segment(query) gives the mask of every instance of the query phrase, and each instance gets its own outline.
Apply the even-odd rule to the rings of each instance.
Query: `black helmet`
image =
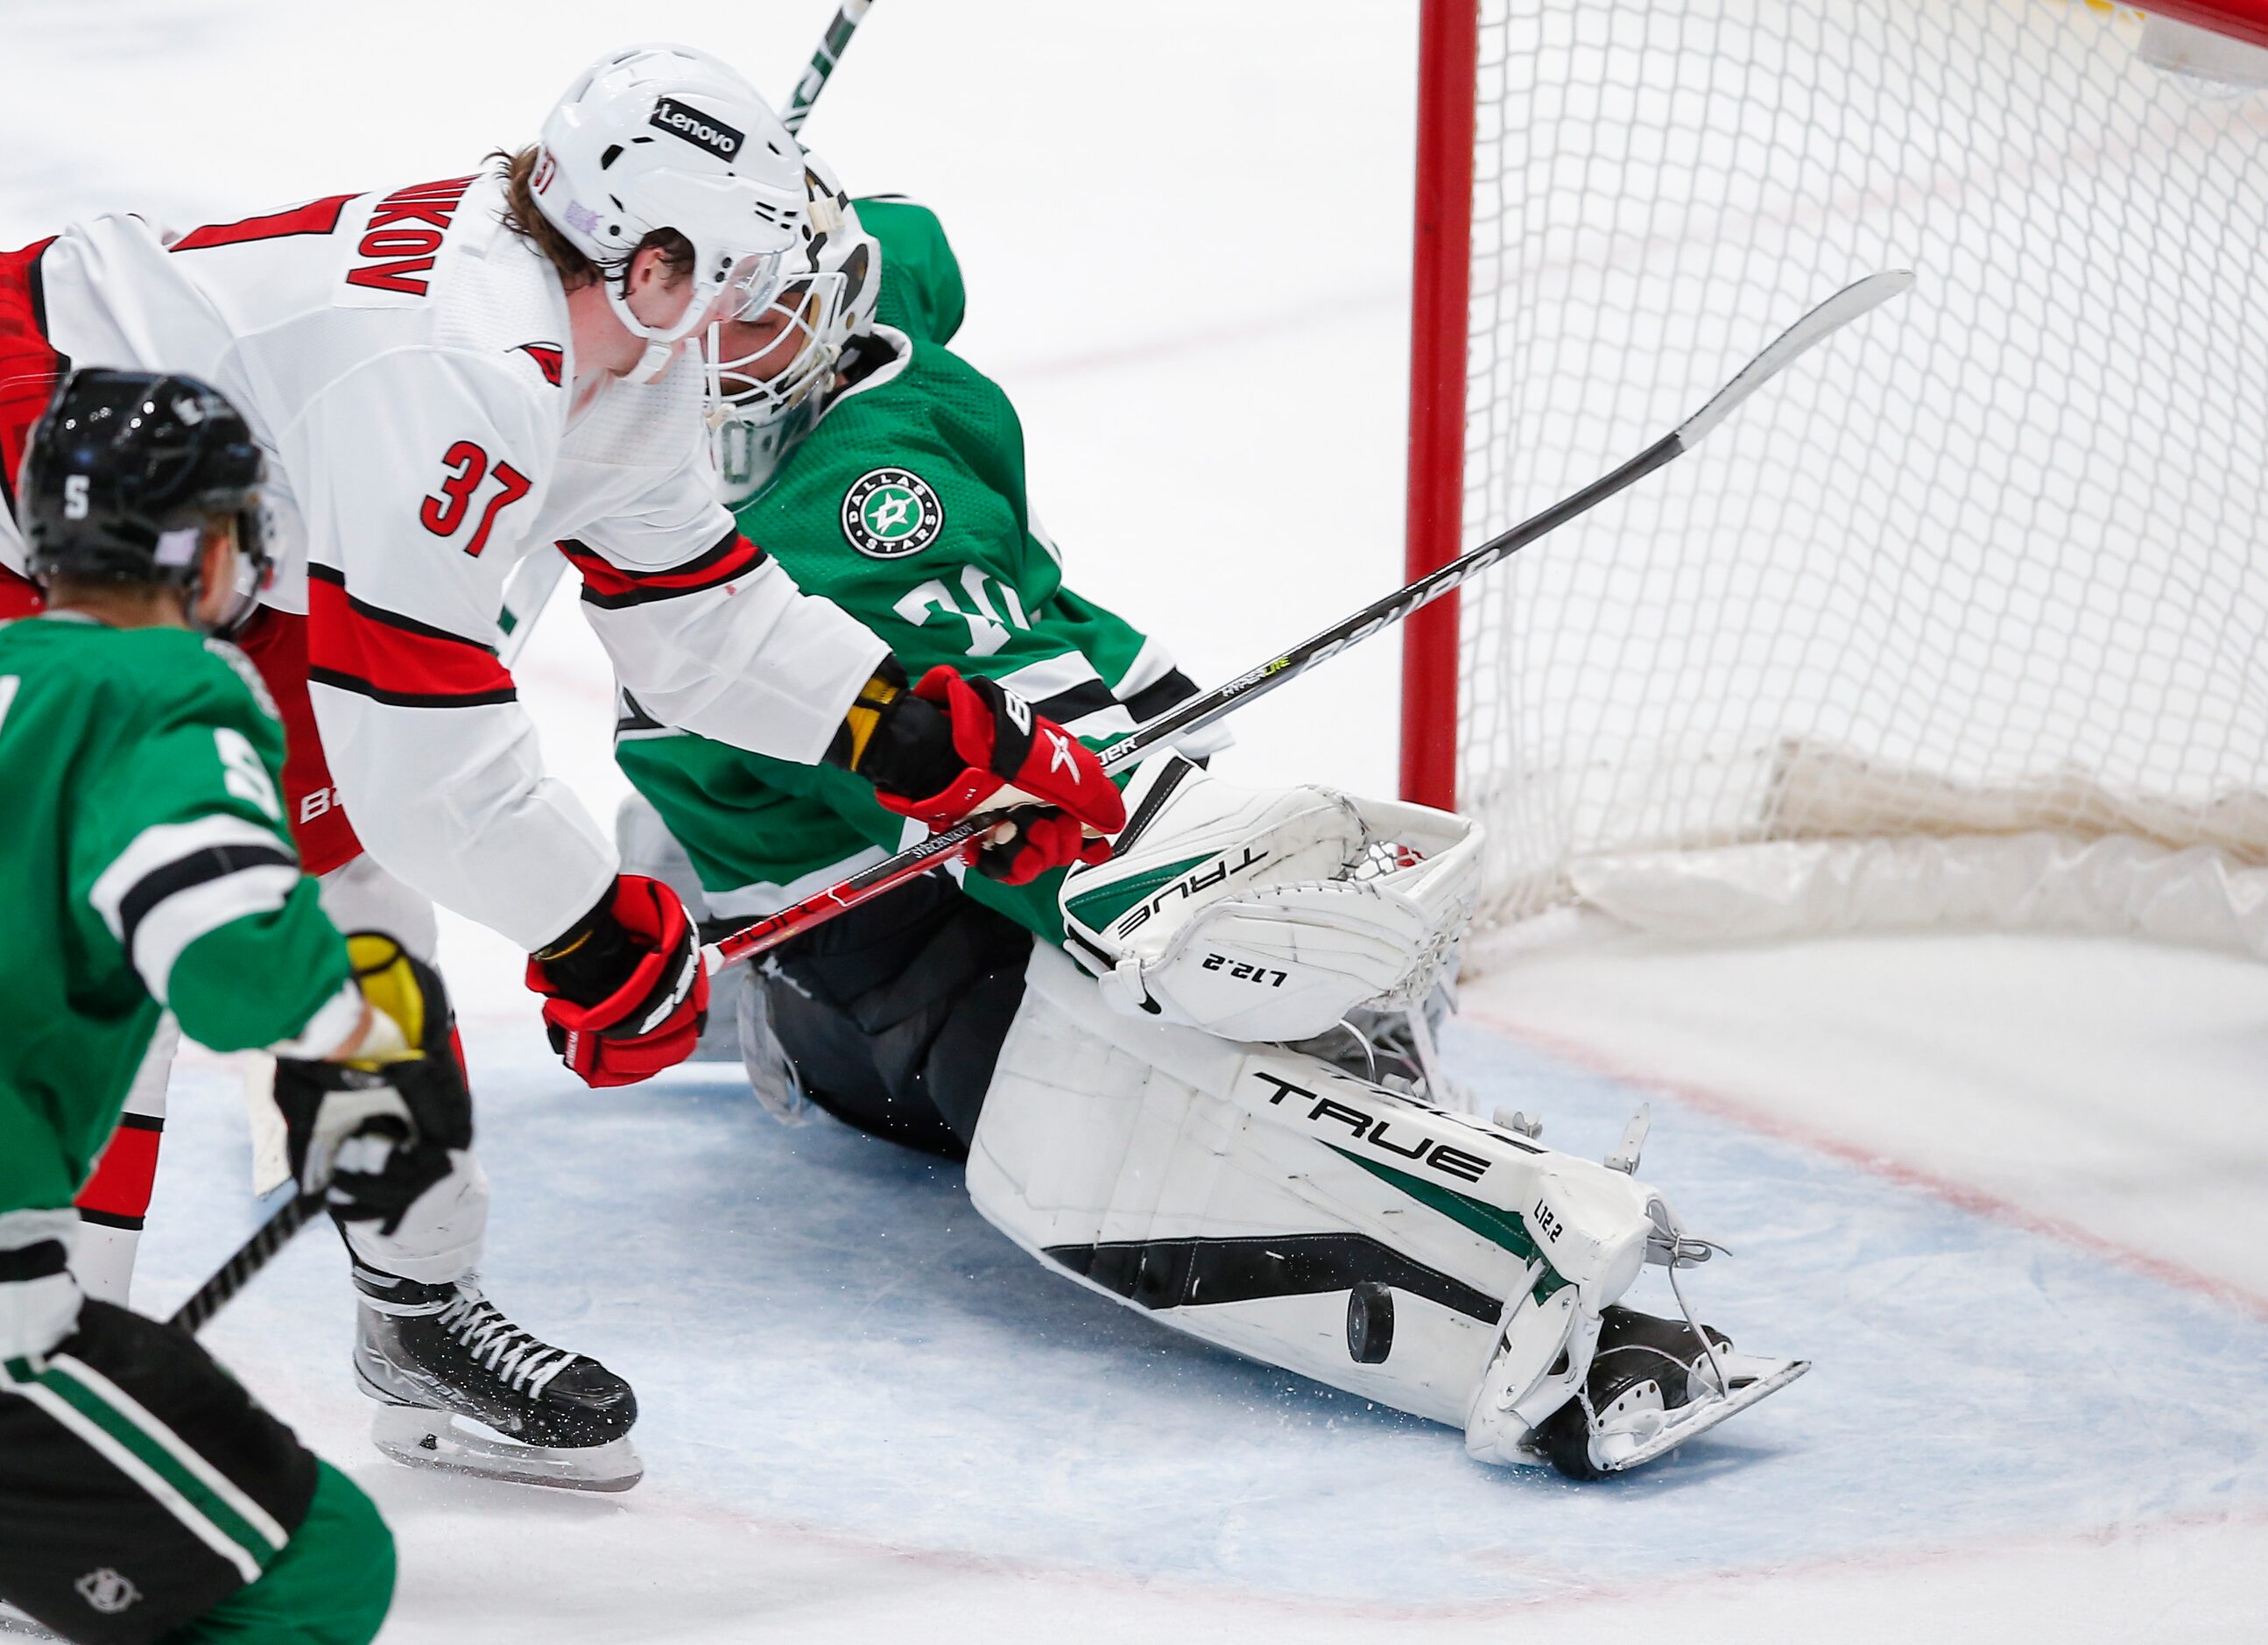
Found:
[[[235,518],[239,548],[239,603],[218,627],[224,631],[247,613],[269,565],[260,517],[264,458],[243,417],[215,388],[185,375],[90,368],[73,372],[59,386],[27,442],[17,487],[18,510],[32,576],[175,585],[193,604],[200,594],[202,532],[217,520]]]

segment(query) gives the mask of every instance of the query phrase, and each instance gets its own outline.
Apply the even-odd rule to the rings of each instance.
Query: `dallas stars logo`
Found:
[[[846,491],[842,508],[842,525],[847,539],[858,551],[871,557],[888,559],[906,557],[918,552],[935,540],[944,523],[943,509],[934,491],[918,476],[902,468],[878,468],[861,476]]]

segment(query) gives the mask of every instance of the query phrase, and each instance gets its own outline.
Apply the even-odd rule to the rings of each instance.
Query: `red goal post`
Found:
[[[2268,225],[2268,96],[2236,92],[2267,84],[2268,0],[2170,0],[2145,9],[2077,0],[1423,0],[1420,27],[1405,563],[1412,578],[1636,450],[1691,409],[1683,400],[1808,302],[1878,265],[1852,260],[1882,247],[1918,270],[1923,319],[1894,315],[1859,355],[1823,364],[1836,393],[1794,394],[1664,494],[1625,504],[1413,618],[1403,631],[1403,795],[1479,814],[1496,837],[1485,919],[1512,924],[1587,895],[1594,862],[1859,835],[2128,837],[2268,874],[2267,683],[2244,668],[2258,623],[2268,669],[2268,587],[2236,575],[2268,432],[2268,291],[2250,270]],[[1822,572],[1822,475],[1844,489],[1851,579]],[[2090,592],[2131,563],[2158,594],[2125,586],[2101,645]],[[1775,415],[1793,468],[1758,472]],[[1984,624],[1998,626],[1948,651],[1928,636]],[[1872,225],[1837,239],[1815,224],[1841,213]],[[1928,407],[1935,428],[1897,427],[1906,401]],[[1980,438],[1968,418],[1981,398],[1999,415]],[[2215,651],[2220,673],[2161,657]],[[1494,239],[1475,245],[1476,187]],[[1682,561],[1660,546],[1698,522]],[[2239,946],[2268,945],[2268,913]],[[2027,631],[2056,644],[2023,656]]]

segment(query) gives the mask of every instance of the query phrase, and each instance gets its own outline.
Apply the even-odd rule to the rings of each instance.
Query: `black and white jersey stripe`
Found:
[[[298,858],[276,834],[239,816],[215,815],[187,822],[154,825],[137,835],[94,882],[88,901],[122,946],[154,1000],[166,1004],[174,963],[190,943],[236,919],[280,910],[300,881]]]
[[[1195,684],[1176,668],[1169,653],[1153,639],[1146,641],[1115,690],[1106,684],[1087,657],[1072,650],[998,676],[1000,684],[1029,700],[1035,712],[1056,720],[1078,737],[1095,738],[1122,735],[1195,692]],[[1207,758],[1230,744],[1233,738],[1225,726],[1215,726],[1177,740],[1176,749],[1192,759]]]

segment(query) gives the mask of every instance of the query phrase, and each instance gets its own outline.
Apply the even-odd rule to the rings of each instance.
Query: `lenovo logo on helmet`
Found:
[[[671,98],[659,99],[648,123],[669,132],[728,161],[734,159],[746,140],[744,133]]]

